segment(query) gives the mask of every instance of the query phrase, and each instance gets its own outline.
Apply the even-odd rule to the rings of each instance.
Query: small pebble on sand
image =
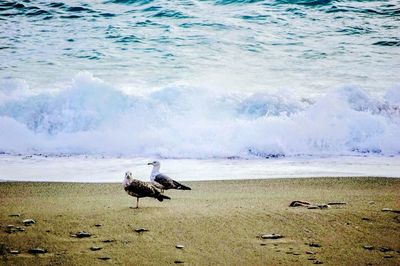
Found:
[[[36,221],[32,219],[26,219],[21,222],[26,226],[29,226],[36,223]]]
[[[321,247],[321,245],[317,243],[313,242],[307,244],[311,247]]]
[[[378,249],[382,252],[388,252],[393,250],[389,247],[383,246]]]
[[[136,231],[134,232],[140,233],[150,231],[148,229],[142,228],[138,228],[134,230]]]
[[[84,231],[79,231],[81,232],[78,232],[74,235],[79,238],[84,238],[89,237],[92,235],[88,232]]]
[[[36,248],[30,248],[28,251],[28,253],[35,254],[42,254],[47,253],[47,250],[43,248],[38,247]]]
[[[273,234],[264,234],[260,237],[263,239],[278,239],[283,238],[283,236],[279,234],[275,233],[271,233]]]

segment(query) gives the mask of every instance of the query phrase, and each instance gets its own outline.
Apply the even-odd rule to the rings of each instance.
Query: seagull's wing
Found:
[[[159,174],[155,177],[154,181],[162,185],[164,189],[172,189],[187,190],[191,190],[191,188],[183,185],[167,176],[163,174]]]
[[[154,179],[154,181],[158,183],[163,186],[164,189],[170,189],[175,188],[175,186],[174,182],[171,178],[166,175],[159,173],[161,174],[156,175]]]
[[[125,187],[125,191],[132,196],[137,197],[157,197],[160,193],[157,189],[157,188],[152,185],[145,182],[139,180],[133,179],[128,186]]]

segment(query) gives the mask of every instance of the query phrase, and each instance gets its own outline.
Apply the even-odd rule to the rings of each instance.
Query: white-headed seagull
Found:
[[[171,189],[187,190],[191,190],[191,188],[181,184],[168,176],[164,174],[160,173],[160,162],[158,161],[154,161],[147,164],[149,165],[153,165],[153,168],[150,177],[151,182],[157,187],[161,189],[161,191]]]

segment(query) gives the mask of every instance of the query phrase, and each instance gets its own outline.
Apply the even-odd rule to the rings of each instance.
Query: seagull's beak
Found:
[[[147,165],[153,165],[153,163],[147,163]]]

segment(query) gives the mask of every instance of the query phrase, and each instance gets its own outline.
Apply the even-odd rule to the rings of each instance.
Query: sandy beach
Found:
[[[120,184],[46,183],[0,182],[0,265],[101,265],[106,264],[129,265],[172,265],[180,263],[187,265],[308,265],[322,263],[326,265],[400,265],[400,215],[395,211],[400,209],[400,179],[372,178],[326,178],[191,182],[184,182],[192,187],[192,191],[165,191],[173,200],[161,202],[148,198],[140,199],[140,209],[132,209],[136,199],[127,195]],[[326,208],[288,207],[293,200],[307,201],[312,205],[334,203],[347,203],[339,205],[330,205]],[[280,239],[262,239],[263,234],[280,234]],[[32,254],[28,251],[33,248],[42,248],[47,252],[43,254]],[[79,238],[76,234],[82,230],[91,236]],[[30,225],[22,223],[26,219],[32,219],[36,222]],[[135,232],[141,228],[149,231]],[[382,211],[386,207],[393,211]]]

